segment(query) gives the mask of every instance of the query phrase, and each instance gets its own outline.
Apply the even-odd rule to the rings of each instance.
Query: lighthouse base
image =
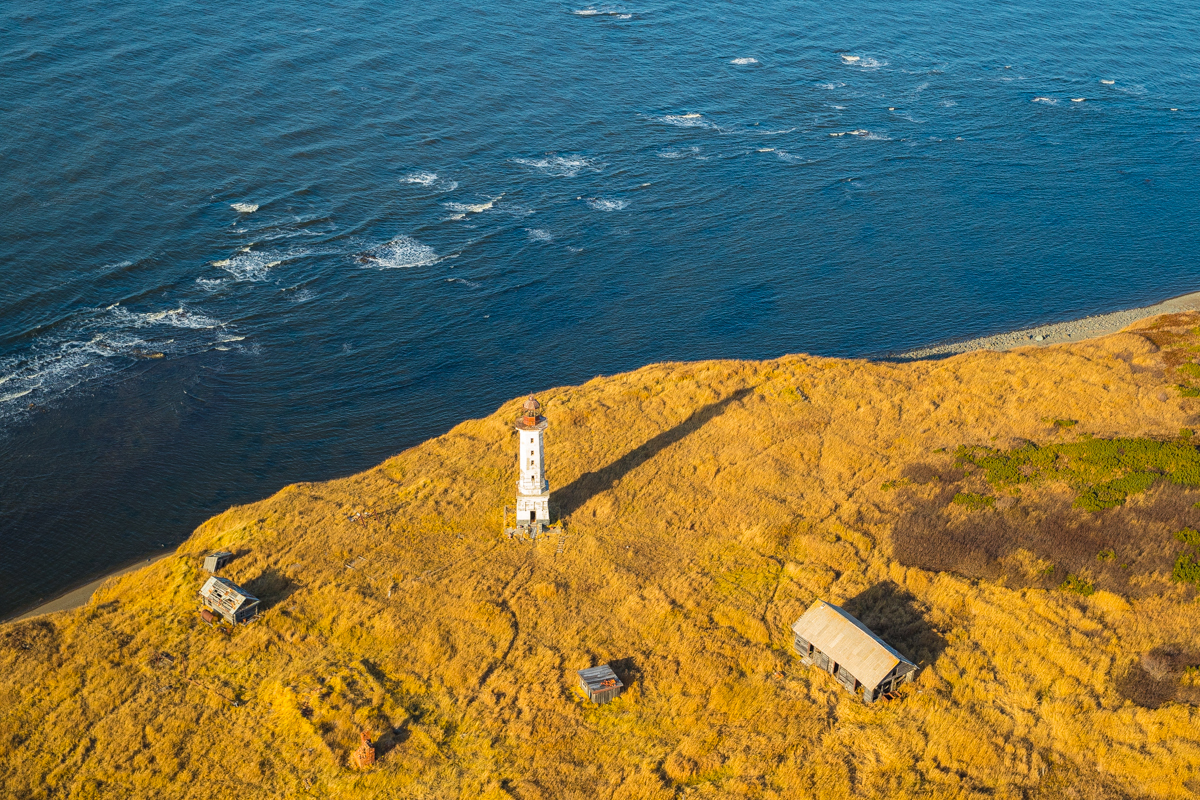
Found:
[[[549,501],[549,493],[537,495],[518,495],[516,501],[516,517],[515,521],[517,525],[526,525],[538,523],[545,525],[550,524]]]

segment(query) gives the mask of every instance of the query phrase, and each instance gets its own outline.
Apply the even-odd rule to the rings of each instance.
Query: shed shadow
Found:
[[[869,588],[844,604],[843,608],[859,620],[878,636],[915,664],[925,666],[932,664],[945,649],[947,642],[934,626],[928,621],[917,600],[913,595],[892,581],[885,581]]]
[[[596,471],[585,473],[570,484],[552,493],[551,502],[560,518],[569,516],[597,495],[610,489],[627,474],[655,456],[669,446],[678,442],[723,412],[728,405],[745,397],[754,391],[754,387],[745,387],[734,392],[727,397],[700,408],[680,424],[657,435],[612,463]]]

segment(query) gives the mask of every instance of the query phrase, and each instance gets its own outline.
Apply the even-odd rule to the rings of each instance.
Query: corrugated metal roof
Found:
[[[217,576],[212,576],[206,581],[200,592],[201,596],[210,599],[218,609],[225,613],[231,614],[237,611],[243,604],[258,601],[254,596],[231,581],[225,578]]]
[[[606,664],[595,667],[581,670],[578,673],[585,684],[593,691],[599,690],[603,685],[604,681],[610,680],[615,681],[616,687],[623,687],[623,684],[610,667]]]
[[[851,615],[838,606],[822,601],[816,601],[792,627],[794,633],[811,643],[852,674],[863,685],[873,690],[899,663],[915,666]]]

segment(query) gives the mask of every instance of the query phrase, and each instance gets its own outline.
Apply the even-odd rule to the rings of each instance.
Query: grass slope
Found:
[[[0,627],[0,789],[10,797],[673,798],[677,797],[1186,798],[1200,793],[1200,710],[1189,702],[1200,635],[1195,586],[1170,574],[1200,516],[1170,463],[1147,456],[1129,467],[1069,461],[1090,439],[1164,442],[1190,458],[1181,430],[1200,424],[1200,401],[1190,399],[1200,318],[1180,314],[1102,340],[1032,351],[970,353],[942,361],[895,364],[790,356],[775,361],[664,364],[545,393],[549,472],[566,527],[535,546],[501,536],[501,507],[513,501],[516,401],[348,479],[287,487],[267,500],[229,510],[203,524],[175,556],[109,583],[82,609]],[[919,679],[895,701],[866,707],[791,655],[789,625],[817,597],[844,604],[923,666]],[[219,547],[240,554],[225,573],[265,599],[262,620],[233,630],[202,624],[197,615],[201,555]],[[594,707],[573,692],[575,670],[612,661],[631,688],[610,706]],[[348,767],[361,728],[379,741],[379,764],[366,773]],[[1075,499],[1128,473],[1151,474],[1096,496],[1122,503],[1090,510]],[[1035,459],[1029,444],[1060,449]],[[1078,553],[1073,530],[1092,536]],[[975,547],[971,530],[992,532]]]

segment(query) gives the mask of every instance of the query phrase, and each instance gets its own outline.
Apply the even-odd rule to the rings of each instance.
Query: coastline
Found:
[[[111,579],[130,573],[175,554],[177,550],[173,549],[119,568],[104,575],[67,591],[26,611],[19,612],[0,620],[0,624],[22,621],[50,613],[78,608],[84,606],[101,586]]]
[[[1019,347],[1043,347],[1055,344],[1080,341],[1117,332],[1139,320],[1154,316],[1190,310],[1200,310],[1200,292],[1193,292],[1172,298],[1154,305],[1097,315],[961,341],[918,348],[897,354],[894,358],[910,360],[949,356],[979,350],[1010,350]]]
[[[915,349],[892,356],[904,360],[916,360],[933,357],[944,357],[979,350],[1005,351],[1021,347],[1043,347],[1055,344],[1080,341],[1117,332],[1139,320],[1154,316],[1190,310],[1200,310],[1200,291],[1178,296],[1154,305],[1097,315],[1015,331]],[[41,615],[83,607],[106,581],[129,573],[176,553],[176,548],[141,561],[124,566],[65,592],[24,612],[20,612],[0,620],[0,624],[27,620]]]

